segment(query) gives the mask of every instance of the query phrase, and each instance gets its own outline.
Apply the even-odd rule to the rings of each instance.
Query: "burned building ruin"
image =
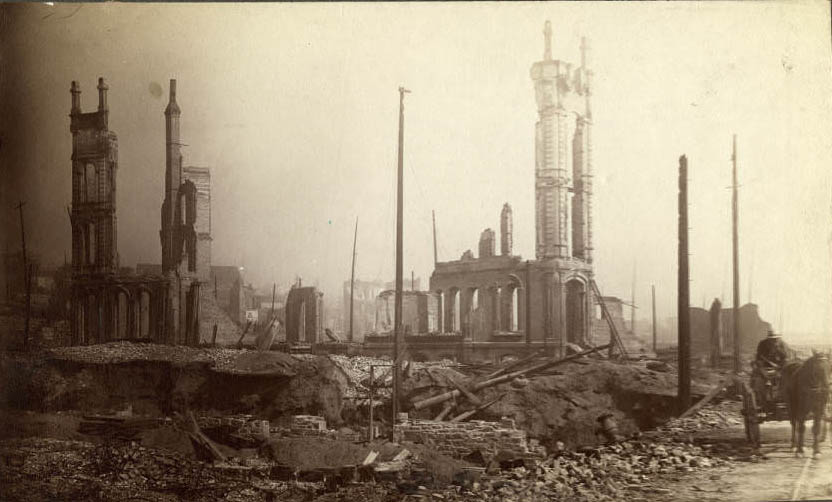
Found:
[[[71,85],[70,130],[72,134],[72,203],[69,211],[72,230],[72,246],[71,343],[76,344],[90,344],[122,339],[145,340],[162,340],[164,331],[163,304],[167,282],[162,277],[137,277],[118,274],[119,260],[117,248],[116,188],[118,164],[118,141],[116,133],[109,129],[108,87],[103,78],[98,78],[98,111],[85,113],[81,112],[80,85],[74,80]]]
[[[179,134],[180,110],[176,102],[175,80],[171,80],[170,102],[165,112],[166,126],[166,155],[165,200],[163,204],[160,236],[163,256],[161,273],[120,274],[117,246],[116,188],[118,164],[118,141],[115,133],[109,129],[108,87],[102,77],[98,80],[99,103],[97,112],[81,112],[80,87],[75,80],[71,84],[72,182],[73,189],[70,216],[72,231],[72,344],[101,343],[114,340],[142,340],[162,343],[195,345],[199,343],[199,283],[208,279],[210,272],[210,173],[206,168],[183,167]]]
[[[512,211],[508,204],[504,205],[500,218],[500,255],[495,254],[496,242],[494,232],[488,228],[481,234],[478,258],[468,251],[458,260],[437,263],[430,281],[430,289],[439,296],[442,332],[462,334],[461,357],[468,358],[467,354],[497,358],[545,347],[562,355],[566,343],[586,344],[592,342],[594,302],[591,285],[593,275],[591,200],[592,195],[591,86],[592,72],[589,68],[589,45],[582,39],[580,67],[551,57],[551,25],[547,20],[544,30],[544,57],[531,68],[538,110],[535,138],[535,211],[536,259],[525,261],[512,253]]]

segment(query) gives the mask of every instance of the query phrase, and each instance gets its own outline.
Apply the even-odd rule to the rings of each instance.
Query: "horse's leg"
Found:
[[[814,414],[812,430],[813,434],[813,456],[818,457],[820,454],[820,439],[821,429],[823,421],[823,407],[816,407]]]
[[[803,455],[804,451],[803,446],[804,442],[805,426],[805,416],[801,415],[797,420],[797,446],[796,455]]]

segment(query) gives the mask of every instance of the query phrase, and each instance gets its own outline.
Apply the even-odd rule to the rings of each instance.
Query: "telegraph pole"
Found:
[[[21,232],[22,251],[23,269],[23,273],[26,302],[26,309],[24,333],[24,350],[28,350],[29,346],[30,307],[31,306],[30,283],[30,271],[28,266],[25,239],[25,230],[23,212],[23,207],[26,203],[21,200],[17,206],[19,213]]]
[[[651,285],[652,309],[652,331],[653,351],[656,352],[657,348],[657,337],[656,314],[655,285]]]
[[[403,241],[403,151],[404,129],[404,94],[411,92],[403,87],[399,87],[400,100],[398,142],[397,189],[397,213],[396,246],[395,313],[394,324],[393,355],[392,423],[393,427],[397,422],[399,407],[401,377],[399,355],[399,346],[402,329],[402,298],[403,276],[402,251]],[[393,431],[391,427],[391,440]]]
[[[354,336],[353,332],[354,326],[354,279],[356,252],[358,218],[356,217],[354,236],[354,241],[352,257],[350,288],[350,312],[348,338],[348,342],[353,342]]]
[[[678,314],[678,403],[680,412],[688,409],[691,403],[690,388],[690,319],[689,296],[688,233],[687,170],[687,161],[686,156],[682,155],[679,160],[679,187],[678,210],[679,214],[678,229],[679,238],[678,251],[678,302],[677,306]]]
[[[739,311],[740,303],[739,280],[738,234],[738,220],[737,165],[736,134],[733,135],[732,158],[732,248],[733,270],[733,305],[732,320],[734,336],[734,345],[733,349],[734,353],[734,373],[738,375],[741,370],[741,358],[740,353],[741,341]]]

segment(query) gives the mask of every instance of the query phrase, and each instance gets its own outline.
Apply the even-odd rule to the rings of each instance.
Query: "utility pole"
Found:
[[[275,303],[276,283],[273,283],[273,290],[271,308],[271,317],[274,317],[275,305]]]
[[[734,336],[734,345],[733,350],[734,354],[734,373],[738,375],[741,370],[741,358],[740,353],[741,341],[739,311],[740,303],[739,280],[738,232],[738,220],[737,163],[736,134],[733,135],[732,150],[732,248],[733,270],[733,303],[732,320]]]
[[[656,352],[657,348],[657,336],[656,313],[655,285],[651,285],[652,311],[652,331],[653,351]]]
[[[348,342],[353,342],[354,336],[353,330],[354,328],[354,280],[355,270],[356,248],[357,238],[358,218],[356,217],[354,236],[354,241],[352,257],[351,275],[350,284],[350,312],[348,337]]]
[[[437,247],[436,233],[435,216],[435,212],[433,209],[432,211],[433,236],[434,265],[435,267],[438,262]]]
[[[399,87],[400,102],[398,140],[397,191],[396,257],[395,308],[393,350],[393,360],[392,419],[391,423],[394,427],[398,419],[401,378],[399,355],[399,346],[402,329],[402,302],[403,270],[402,257],[403,235],[403,152],[404,130],[404,94],[411,92],[403,87]],[[391,426],[391,440],[393,436],[393,430]]]
[[[415,273],[412,269],[411,274],[411,291],[415,291]]]
[[[636,265],[634,261],[633,265],[633,269],[631,289],[631,320],[631,331],[634,337],[636,334],[636,318],[635,320],[636,312],[635,314],[636,308],[635,296],[636,284]]]
[[[679,225],[678,232],[679,236],[678,253],[678,302],[677,306],[678,328],[678,404],[680,413],[689,408],[691,403],[690,388],[690,322],[689,289],[688,240],[687,164],[686,156],[682,155],[679,160],[679,195],[678,199]]]
[[[26,309],[24,333],[24,350],[28,351],[29,347],[30,308],[31,306],[30,283],[30,276],[31,274],[28,266],[25,239],[25,230],[23,212],[23,207],[26,202],[20,201],[17,207],[19,214],[21,230],[22,253],[23,267],[23,274],[26,302]]]

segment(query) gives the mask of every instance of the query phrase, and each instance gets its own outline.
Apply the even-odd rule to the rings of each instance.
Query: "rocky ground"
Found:
[[[282,442],[280,462],[253,454],[234,456],[223,462],[208,463],[195,460],[189,451],[145,446],[140,442],[103,442],[90,438],[79,439],[38,437],[7,439],[0,442],[0,499],[25,501],[46,500],[190,500],[211,501],[232,500],[273,501],[312,500],[370,500],[541,501],[546,500],[592,501],[637,500],[673,500],[673,492],[668,486],[690,477],[722,476],[743,461],[760,461],[764,458],[734,443],[692,443],[675,440],[663,430],[607,445],[569,450],[561,444],[544,459],[514,463],[494,461],[482,466],[441,457],[420,445],[383,443],[346,445],[320,440],[304,450],[303,441],[294,446]],[[736,404],[725,403],[706,408],[693,418],[667,424],[666,430],[677,429],[693,436],[731,428],[736,417]],[[382,452],[370,468],[362,473],[360,467],[343,472],[322,464],[359,463],[366,451]],[[305,460],[307,469],[318,459],[321,469],[301,470],[299,464],[287,465],[293,458]],[[406,448],[407,460],[398,463],[389,461]]]

